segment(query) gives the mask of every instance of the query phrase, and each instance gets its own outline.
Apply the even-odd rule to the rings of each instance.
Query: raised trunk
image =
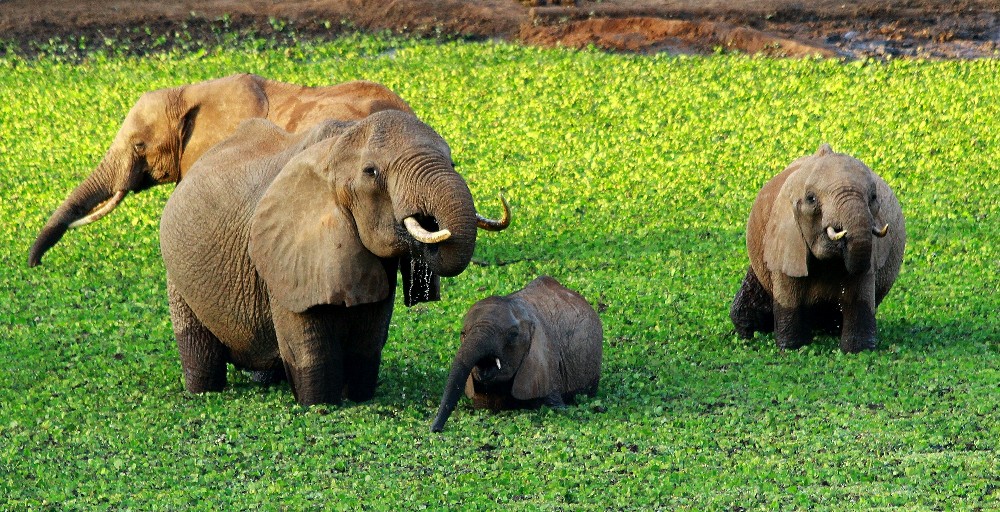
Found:
[[[120,183],[115,183],[117,175],[113,172],[114,165],[108,163],[108,156],[82,183],[77,186],[52,214],[38,235],[29,252],[28,265],[32,267],[39,265],[45,252],[57,243],[74,222],[78,221],[90,214],[103,203],[114,198],[120,201],[122,195],[116,196],[116,192],[124,191]],[[106,214],[117,204],[109,204],[100,215]],[[95,216],[94,220],[100,216]]]
[[[420,201],[422,205],[421,212],[434,225],[424,226],[430,230],[446,229],[451,233],[447,239],[435,244],[417,243],[413,249],[414,255],[426,262],[430,272],[447,277],[458,275],[468,266],[474,251],[477,233],[477,221],[476,212],[471,193],[463,179],[456,173],[447,173],[438,175],[428,180],[427,184],[420,188],[425,195]]]

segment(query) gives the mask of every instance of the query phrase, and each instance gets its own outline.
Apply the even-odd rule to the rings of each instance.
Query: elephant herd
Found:
[[[374,81],[354,81],[326,87],[304,87],[241,74],[143,94],[131,109],[101,163],[53,212],[29,250],[28,265],[34,267],[68,230],[96,221],[118,206],[127,194],[165,183],[177,183],[161,215],[160,234],[170,314],[188,392],[222,391],[229,363],[252,372],[261,381],[287,379],[298,403],[307,405],[372,399],[395,300],[398,271],[406,306],[440,299],[440,277],[458,276],[471,262],[478,230],[501,231],[512,221],[507,201],[499,221],[480,216],[465,180],[455,171],[448,144],[395,93]],[[840,335],[843,352],[876,348],[875,311],[899,273],[906,233],[899,202],[884,181],[861,162],[823,144],[815,154],[797,159],[762,188],[751,209],[746,233],[750,265],[729,312],[739,337],[772,331],[779,348],[794,349],[811,341],[813,329]],[[600,317],[582,296],[544,275],[511,295],[488,297],[472,305],[463,322],[461,341],[431,430],[440,431],[464,391],[475,406],[495,409],[563,405],[579,393],[594,394],[600,377],[603,334]]]

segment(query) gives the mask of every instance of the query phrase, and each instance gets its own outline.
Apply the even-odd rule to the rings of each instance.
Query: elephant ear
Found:
[[[796,174],[801,171],[793,171],[782,186],[771,206],[764,234],[764,259],[768,269],[774,272],[780,272],[791,277],[804,277],[808,275],[807,265],[808,247],[798,225],[795,204],[796,198],[793,193]],[[800,163],[798,159],[795,164]]]
[[[561,390],[559,380],[559,353],[547,336],[544,328],[534,328],[531,337],[531,345],[525,357],[514,378],[511,393],[517,400],[527,400],[543,398]]]
[[[339,138],[330,138],[314,144],[291,159],[273,181],[259,202],[251,220],[249,253],[258,273],[268,286],[271,296],[282,306],[294,312],[302,312],[312,306],[320,304],[340,304],[348,306],[379,301],[389,296],[393,289],[380,259],[365,248],[360,240],[355,222],[349,211],[339,204],[331,183],[323,174],[329,162],[329,154]]]
[[[242,121],[254,117],[266,117],[269,109],[269,102],[260,83],[260,78],[253,75],[240,74],[180,87],[175,89],[177,96],[178,129],[180,133],[182,148],[181,162],[183,168],[187,168],[218,141],[235,130]]]

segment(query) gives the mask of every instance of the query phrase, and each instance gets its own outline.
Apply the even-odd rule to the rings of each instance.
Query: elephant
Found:
[[[237,74],[222,78],[176,87],[156,90],[143,94],[127,114],[114,140],[96,169],[72,191],[48,219],[29,251],[28,266],[39,266],[43,254],[58,242],[68,229],[84,226],[101,218],[117,207],[128,192],[139,192],[160,184],[179,182],[204,152],[231,134],[243,120],[256,117],[266,118],[289,131],[305,130],[324,119],[348,121],[361,119],[374,112],[390,109],[413,113],[404,100],[381,84],[360,80],[322,87],[308,87],[269,80],[250,74]]]
[[[467,183],[454,169],[448,144],[433,130],[410,113],[385,109],[356,122],[327,121],[304,133],[292,134],[264,118],[247,120],[228,138],[209,150],[193,166],[166,203],[160,225],[160,247],[166,270],[170,314],[188,392],[220,391],[225,387],[227,363],[249,371],[284,372],[299,404],[341,403],[343,396],[357,403],[373,397],[394,304],[397,269],[402,273],[405,305],[440,299],[440,276],[458,276],[471,261],[478,228],[499,231],[510,225],[510,209],[503,197],[504,216],[496,221],[478,215]]]
[[[829,144],[822,144],[815,154],[799,158],[763,186],[752,205],[747,225],[747,247],[750,265],[730,309],[730,317],[740,338],[749,339],[757,332],[773,332],[777,347],[784,349],[795,349],[812,342],[813,329],[840,335],[840,348],[845,354],[876,349],[876,310],[893,285],[901,267],[906,236],[904,219],[899,201],[886,182],[858,159],[833,151]]]
[[[584,298],[549,276],[542,276],[535,279],[522,289],[507,296],[490,296],[475,303],[464,317],[459,350],[454,359],[431,431],[442,432],[445,423],[455,408],[463,390],[472,401],[474,408],[502,409],[535,408],[545,405],[559,407],[572,402],[576,394],[582,393],[592,396],[596,393],[601,373],[603,329],[599,315]]]

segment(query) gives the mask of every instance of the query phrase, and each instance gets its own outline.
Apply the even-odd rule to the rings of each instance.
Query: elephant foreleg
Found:
[[[772,309],[772,299],[750,267],[747,272],[733,301],[730,311],[730,316],[738,336],[744,339],[751,339],[756,331],[764,333],[774,331],[774,317]]]
[[[173,285],[168,278],[167,285],[170,314],[184,375],[185,387],[189,392],[200,393],[211,391],[220,391],[226,386],[226,373],[227,349],[196,317],[177,289]]]
[[[865,350],[874,350],[876,346],[876,324],[874,307],[862,301],[843,305],[843,325],[841,333],[840,348],[844,353],[853,353]]]
[[[807,319],[804,308],[799,306],[793,307],[784,307],[776,301],[773,306],[774,312],[774,335],[777,346],[782,349],[796,349],[812,342],[811,327]]]
[[[344,339],[344,349],[345,371],[347,397],[351,400],[357,402],[367,401],[373,397],[376,390],[382,350],[387,339],[389,326],[394,305],[394,296],[390,295],[387,299],[374,303],[345,308],[348,330]]]
[[[339,322],[334,322],[328,309],[332,306],[317,306],[303,313],[296,313],[285,309],[272,302],[272,317],[278,340],[280,354],[284,364],[285,372],[297,401],[303,405],[312,405],[322,403],[340,404],[344,385],[343,356],[340,344],[337,340],[343,336],[342,328],[338,328]]]

